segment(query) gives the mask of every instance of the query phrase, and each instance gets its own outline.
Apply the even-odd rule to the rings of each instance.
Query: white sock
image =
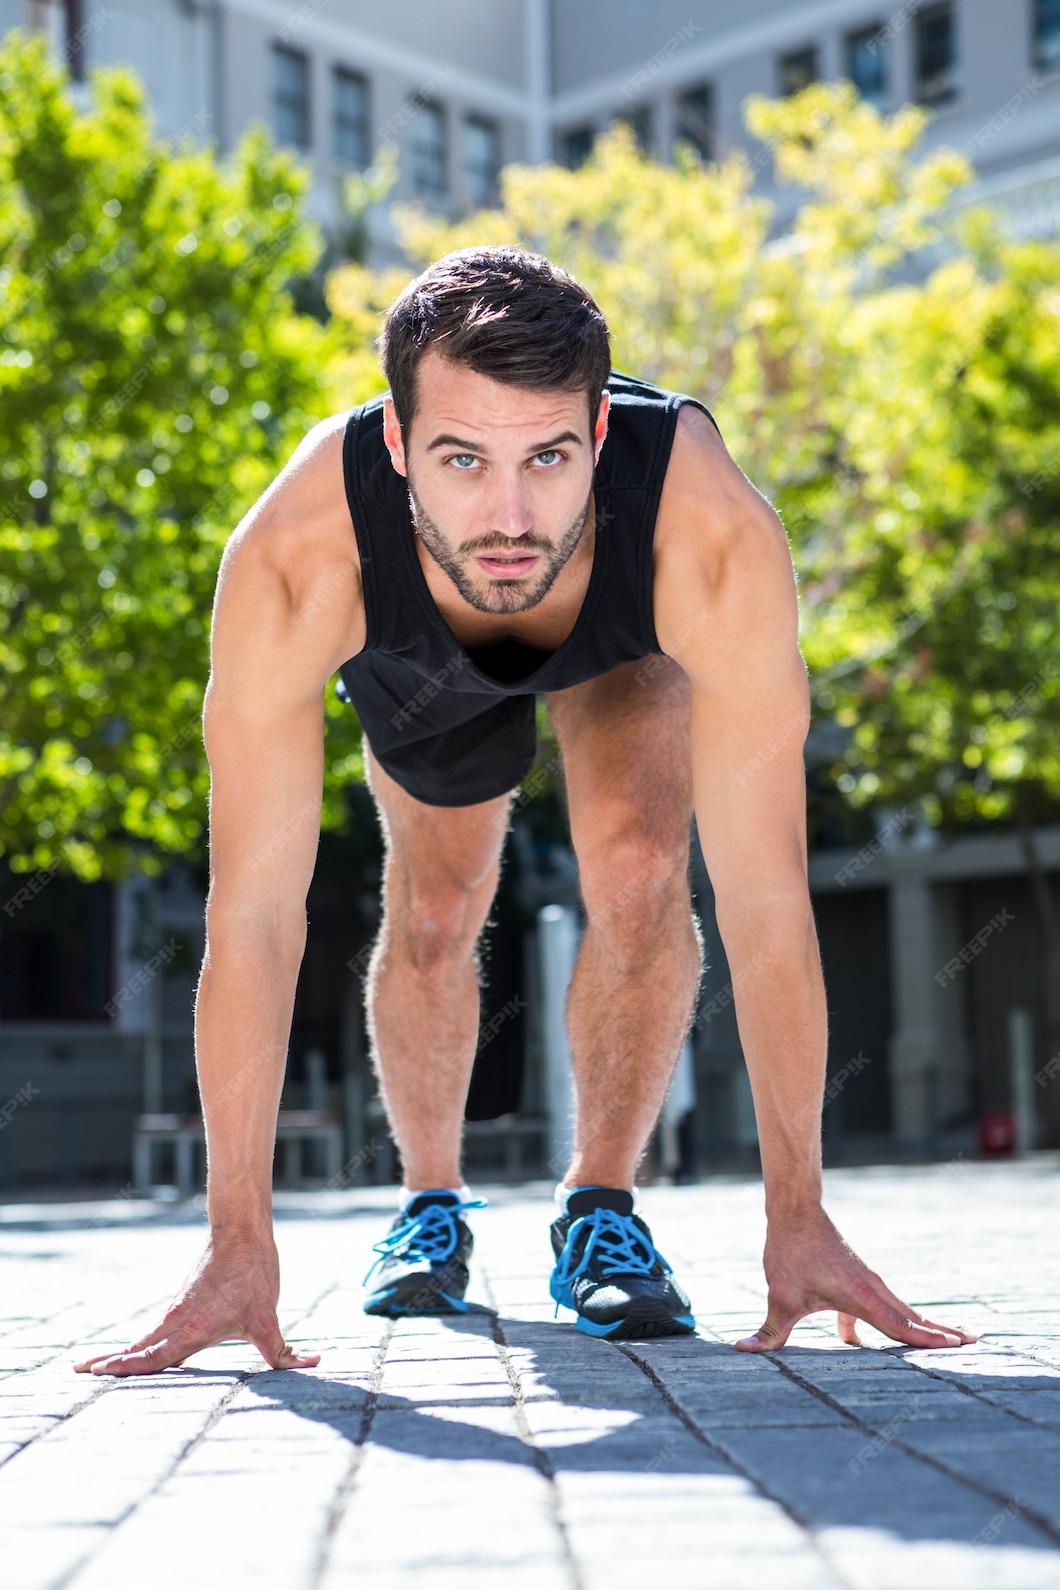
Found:
[[[399,1191],[399,1211],[403,1212],[411,1201],[427,1189],[415,1190],[410,1190],[402,1186]],[[472,1196],[470,1188],[465,1185],[458,1188],[428,1189],[432,1191],[445,1191],[451,1193],[462,1202],[470,1201]]]

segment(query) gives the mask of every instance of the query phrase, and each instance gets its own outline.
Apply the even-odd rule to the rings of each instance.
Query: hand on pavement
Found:
[[[854,1253],[819,1205],[796,1215],[773,1216],[769,1221],[764,1258],[768,1295],[767,1319],[756,1333],[735,1343],[740,1350],[758,1352],[776,1350],[785,1344],[794,1326],[809,1313],[829,1309],[837,1310],[837,1333],[847,1345],[860,1345],[855,1324],[861,1319],[892,1339],[919,1348],[954,1347],[976,1341],[977,1337],[961,1328],[930,1321],[909,1307]]]
[[[123,1351],[99,1355],[74,1364],[75,1371],[120,1376],[156,1373],[183,1362],[191,1354],[222,1341],[245,1340],[253,1344],[272,1368],[309,1368],[319,1363],[320,1355],[299,1353],[287,1344],[278,1326],[279,1263],[272,1237],[222,1241],[212,1238],[198,1264],[158,1327]]]

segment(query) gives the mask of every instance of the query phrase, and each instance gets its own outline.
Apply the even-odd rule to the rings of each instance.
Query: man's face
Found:
[[[593,470],[606,432],[609,397],[605,392],[592,435],[585,393],[538,392],[495,381],[430,349],[418,367],[416,414],[405,446],[390,398],[385,399],[384,438],[396,470],[407,477],[413,525],[428,551],[470,605],[482,613],[508,614],[527,610],[540,604],[580,541],[589,514]]]

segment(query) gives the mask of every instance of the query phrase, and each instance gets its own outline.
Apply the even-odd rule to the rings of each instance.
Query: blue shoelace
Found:
[[[632,1216],[627,1216],[605,1207],[597,1207],[588,1214],[575,1219],[569,1228],[565,1244],[556,1264],[557,1281],[568,1286],[586,1271],[594,1255],[598,1252],[599,1271],[602,1276],[621,1274],[649,1275],[657,1261],[669,1272],[671,1268],[652,1242],[634,1223]],[[588,1229],[588,1234],[579,1262],[572,1269],[571,1262],[577,1241],[582,1231]]]
[[[486,1206],[487,1200],[480,1198],[458,1203],[431,1203],[415,1215],[409,1217],[380,1241],[372,1245],[379,1256],[370,1267],[364,1279],[365,1286],[376,1270],[390,1257],[433,1263],[445,1262],[455,1251],[460,1240],[455,1221],[468,1210]]]

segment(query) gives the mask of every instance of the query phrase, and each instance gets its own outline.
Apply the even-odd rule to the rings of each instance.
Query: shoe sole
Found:
[[[409,1277],[404,1283],[400,1282],[371,1294],[364,1302],[363,1309],[366,1314],[390,1317],[426,1315],[430,1316],[460,1314],[472,1311],[472,1306],[463,1299],[445,1291],[436,1284],[431,1284],[418,1277]]]
[[[695,1330],[695,1320],[692,1314],[656,1319],[645,1319],[627,1318],[607,1324],[597,1324],[579,1315],[575,1322],[575,1330],[591,1337],[612,1340],[648,1339],[692,1334]]]

